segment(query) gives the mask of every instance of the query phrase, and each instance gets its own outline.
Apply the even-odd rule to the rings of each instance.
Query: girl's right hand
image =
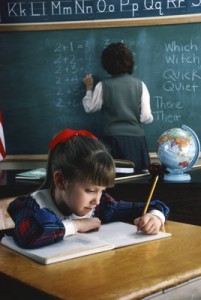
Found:
[[[86,75],[83,80],[83,81],[86,86],[87,90],[93,90],[93,78],[91,74]]]
[[[83,233],[86,232],[93,230],[98,230],[100,228],[101,224],[101,222],[99,218],[82,218],[84,219],[74,220],[72,221],[77,230],[77,232]]]
[[[162,223],[159,217],[151,214],[152,213],[146,213],[141,217],[137,218],[134,220],[134,224],[137,226],[137,230],[140,231],[144,232],[146,234],[156,234],[159,232],[162,225]]]

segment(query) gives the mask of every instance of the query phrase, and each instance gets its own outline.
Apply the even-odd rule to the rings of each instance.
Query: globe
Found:
[[[175,181],[188,181],[191,179],[190,175],[185,172],[194,166],[193,165],[197,162],[200,152],[200,143],[198,138],[195,132],[190,128],[185,125],[182,125],[181,128],[173,128],[166,131],[159,137],[157,144],[157,154],[158,158],[164,167],[167,172],[164,176],[164,180]]]

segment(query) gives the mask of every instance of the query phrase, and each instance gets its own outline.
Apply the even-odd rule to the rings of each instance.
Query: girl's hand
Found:
[[[73,224],[74,224],[77,230],[77,232],[83,233],[86,232],[93,230],[98,230],[100,228],[101,224],[101,222],[99,218],[82,218],[84,219],[74,220],[73,219]]]
[[[137,218],[134,220],[134,224],[137,226],[137,230],[147,234],[156,234],[159,232],[162,225],[162,223],[159,217],[156,216],[149,213],[147,213],[141,217]]]
[[[85,76],[83,80],[83,81],[86,86],[87,90],[91,90],[92,92],[93,88],[93,78],[91,74],[89,74]]]

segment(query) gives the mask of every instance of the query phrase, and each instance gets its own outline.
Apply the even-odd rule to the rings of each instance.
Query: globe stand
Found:
[[[163,179],[167,181],[182,182],[190,181],[191,180],[191,176],[188,174],[186,174],[181,172],[175,171],[175,172],[172,170],[168,169],[166,170],[170,172],[169,174],[165,174]]]

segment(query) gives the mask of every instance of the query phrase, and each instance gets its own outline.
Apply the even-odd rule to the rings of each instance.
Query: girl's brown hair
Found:
[[[60,143],[49,153],[47,167],[47,174],[46,179],[40,188],[49,188],[54,189],[53,176],[54,172],[58,170],[62,172],[64,179],[70,182],[81,181],[85,180],[95,185],[107,187],[110,187],[114,185],[115,171],[115,167],[114,162],[111,156],[103,144],[99,141],[90,137],[80,135],[76,135],[64,142],[65,143]]]

